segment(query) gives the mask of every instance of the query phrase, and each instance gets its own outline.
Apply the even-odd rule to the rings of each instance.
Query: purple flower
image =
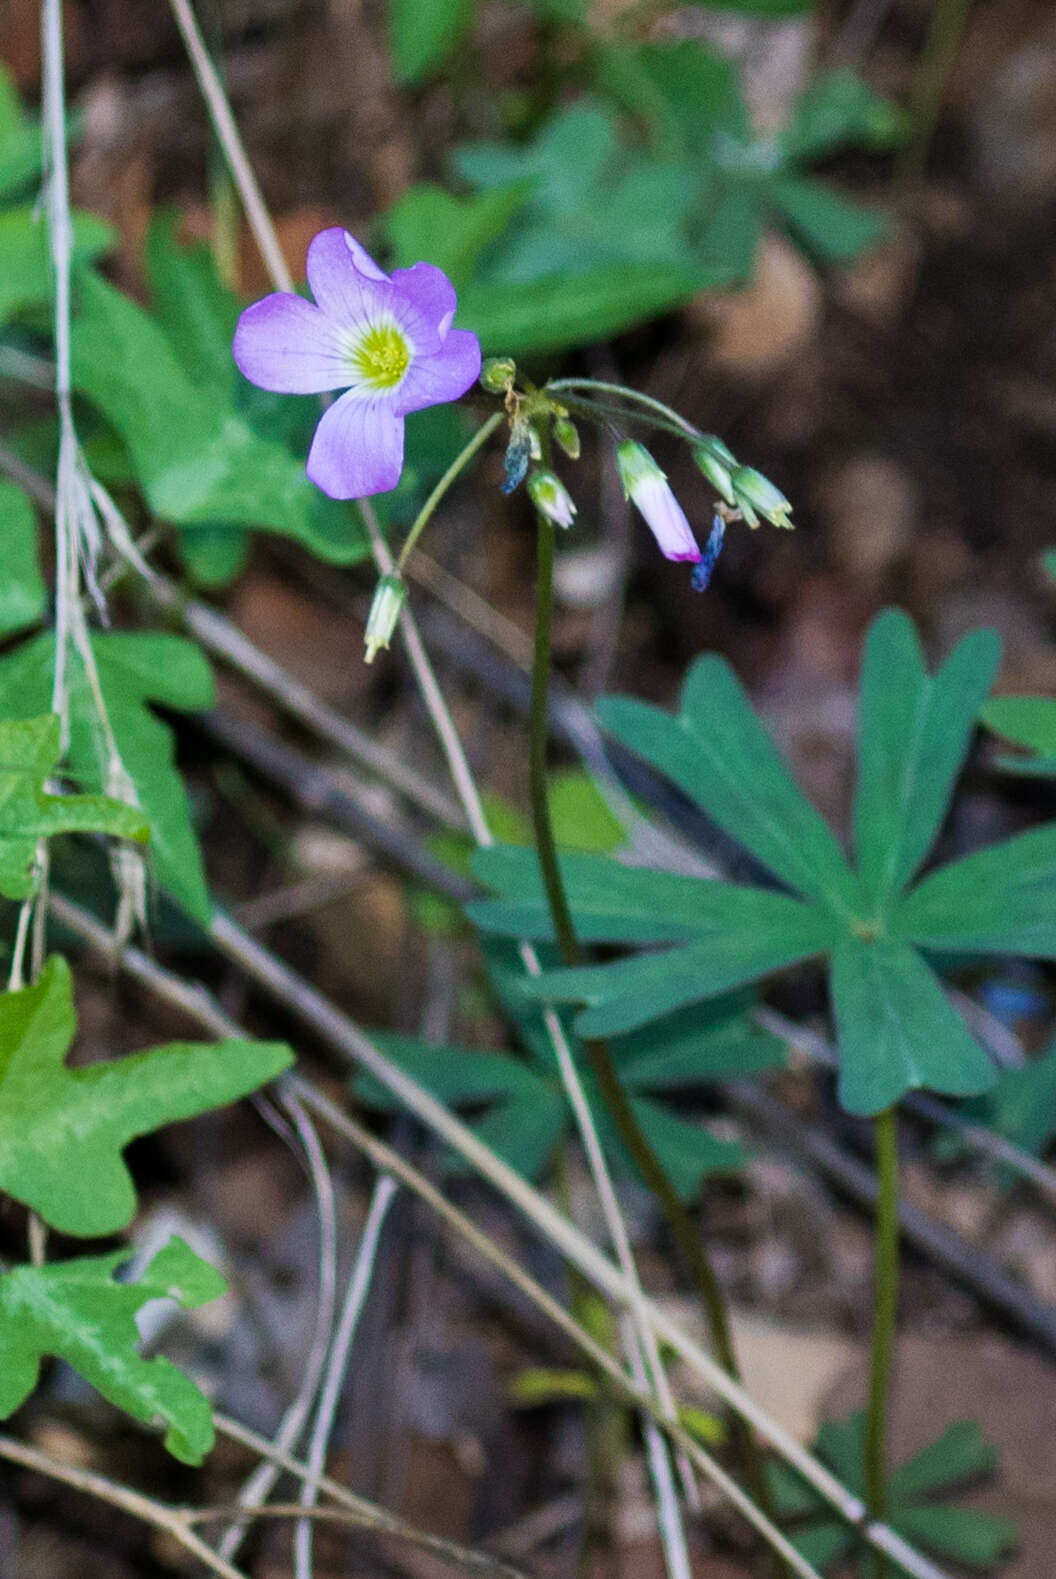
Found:
[[[626,497],[630,498],[642,514],[653,533],[663,554],[670,560],[698,563],[702,555],[686,516],[668,484],[665,475],[645,447],[635,441],[624,441],[617,448],[617,464]]]
[[[299,394],[346,390],[324,413],[316,429],[306,466],[308,477],[327,495],[340,499],[363,497],[395,488],[403,468],[404,416],[425,407],[457,399],[475,382],[481,367],[480,345],[474,333],[451,328],[456,305],[455,290],[442,270],[423,261],[387,276],[349,233],[337,226],[317,234],[308,248],[307,275],[315,304],[289,293],[270,294],[241,313],[232,350],[238,367],[251,382],[267,390]]]

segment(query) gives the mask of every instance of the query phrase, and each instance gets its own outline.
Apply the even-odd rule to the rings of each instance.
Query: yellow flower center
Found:
[[[377,390],[390,390],[399,385],[411,361],[412,349],[405,336],[395,324],[373,324],[362,336],[352,356],[353,366],[364,383]]]

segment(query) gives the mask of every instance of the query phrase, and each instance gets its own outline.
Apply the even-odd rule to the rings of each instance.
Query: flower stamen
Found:
[[[393,390],[400,384],[412,360],[412,347],[403,332],[393,323],[373,324],[364,332],[352,354],[351,362],[359,379],[373,389],[383,391]]]

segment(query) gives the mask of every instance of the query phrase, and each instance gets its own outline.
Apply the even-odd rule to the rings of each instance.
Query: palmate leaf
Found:
[[[986,631],[967,637],[933,678],[923,668],[915,633],[903,615],[881,615],[870,633],[862,679],[860,768],[854,820],[861,870],[851,870],[829,828],[805,800],[725,662],[700,657],[690,669],[676,718],[635,700],[611,697],[598,705],[602,722],[620,741],[677,784],[721,829],[805,898],[664,872],[638,871],[592,855],[561,858],[573,916],[585,942],[679,944],[607,963],[547,971],[518,990],[548,1002],[586,1004],[574,1023],[580,1035],[603,1036],[626,1032],[821,953],[831,956],[832,1000],[841,1040],[841,1099],[854,1113],[876,1114],[911,1088],[926,1086],[955,1095],[981,1094],[994,1084],[991,1063],[952,1009],[920,951],[1056,956],[1056,823],[943,867],[906,892],[940,829],[997,656],[996,638]],[[552,937],[536,859],[525,851],[491,850],[474,867],[499,897],[474,903],[470,913],[485,933]]]
[[[125,1227],[136,1211],[136,1190],[121,1153],[131,1140],[172,1122],[187,1119],[240,1098],[272,1079],[293,1061],[286,1045],[233,1039],[215,1044],[173,1043],[139,1054],[70,1071],[64,1062],[76,1028],[69,967],[61,956],[54,956],[33,986],[0,995],[0,1189],[33,1209],[57,1231],[82,1237],[102,1236]]]
[[[57,716],[47,713],[42,716],[0,721],[0,893],[10,899],[25,899],[35,887],[34,865],[38,840],[73,831],[96,832],[143,841],[148,837],[148,824],[142,812],[102,795],[58,795],[46,793],[44,787],[60,756],[60,722]],[[30,715],[37,710],[31,706],[27,710]]]
[[[173,762],[174,746],[171,730],[151,712],[151,703],[179,710],[201,710],[213,705],[214,691],[207,662],[196,644],[173,635],[136,634],[93,635],[92,642],[104,702],[118,748],[151,831],[151,856],[159,879],[196,920],[207,922],[211,908],[186,792]],[[54,637],[48,633],[25,643],[0,661],[0,715],[16,719],[29,718],[49,707],[54,667]],[[71,776],[87,791],[101,790],[105,783],[94,699],[78,652],[67,653],[70,739],[67,760]]]
[[[0,211],[0,254],[4,265],[0,273],[0,324],[18,313],[50,303],[52,288],[52,275],[48,247],[46,224],[33,203]],[[109,250],[115,241],[115,232],[105,221],[90,213],[75,213],[73,217],[73,254],[76,261],[85,264]]]
[[[43,1358],[52,1356],[63,1359],[108,1400],[140,1422],[166,1427],[165,1446],[175,1457],[188,1464],[199,1465],[214,1443],[211,1406],[192,1381],[162,1356],[146,1360],[140,1356],[136,1312],[149,1301],[170,1297],[191,1309],[222,1295],[227,1284],[215,1269],[195,1255],[183,1241],[175,1237],[161,1249],[136,1283],[115,1283],[113,1273],[129,1259],[127,1250],[39,1267],[21,1266],[0,1278],[0,1417],[11,1415],[36,1387]]]
[[[969,1566],[988,1567],[1015,1545],[1019,1534],[1012,1519],[939,1501],[940,1496],[994,1471],[998,1455],[974,1421],[956,1421],[917,1454],[896,1467],[889,1478],[887,1522],[901,1535],[944,1559]],[[854,1543],[854,1533],[844,1524],[834,1521],[826,1504],[794,1472],[782,1465],[770,1468],[771,1484],[778,1512],[796,1523],[787,1531],[797,1547],[815,1566],[826,1569],[848,1554]],[[821,1426],[814,1447],[815,1453],[853,1493],[864,1494],[864,1411]]]
[[[519,991],[525,980],[501,962],[493,974],[502,997],[513,1010],[517,1034],[529,1053],[526,1058],[475,1049],[435,1045],[381,1031],[374,1036],[387,1055],[445,1103],[469,1111],[475,1132],[526,1177],[535,1178],[545,1169],[571,1119],[538,1005]],[[634,1036],[613,1041],[612,1052],[643,1128],[680,1193],[690,1198],[708,1173],[736,1171],[747,1158],[742,1147],[715,1138],[701,1124],[677,1116],[651,1094],[783,1063],[784,1051],[777,1039],[754,1029],[746,1018],[747,999],[733,999],[707,1005],[692,1016],[675,1017]],[[585,1066],[580,1075],[608,1154],[626,1172],[634,1169],[605,1113],[604,1104]],[[385,1111],[393,1110],[394,1100],[375,1080],[359,1075],[354,1087],[363,1100]],[[586,1059],[573,1038],[573,1052],[582,1065]],[[492,962],[503,961],[502,951],[491,949]],[[462,1165],[451,1158],[455,1172]]]

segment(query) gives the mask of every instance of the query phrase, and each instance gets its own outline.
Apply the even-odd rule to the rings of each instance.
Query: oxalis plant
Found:
[[[279,292],[244,312],[234,339],[235,357],[246,376],[271,391],[344,393],[322,416],[308,458],[308,474],[334,498],[393,488],[400,474],[403,418],[419,405],[460,395],[476,377],[502,404],[477,430],[431,494],[404,540],[395,567],[377,586],[366,629],[366,660],[388,645],[406,600],[406,562],[445,492],[492,435],[506,429],[504,494],[525,486],[537,519],[537,590],[529,738],[533,852],[501,847],[478,852],[473,869],[501,898],[472,903],[468,914],[485,932],[555,944],[562,965],[522,984],[522,992],[550,1004],[585,1003],[574,1027],[613,1133],[656,1199],[708,1318],[716,1353],[732,1377],[738,1373],[728,1314],[703,1242],[620,1073],[608,1042],[815,956],[827,959],[840,1051],[839,1097],[847,1111],[873,1120],[878,1170],[875,1317],[861,1475],[871,1515],[887,1513],[886,1427],[895,1325],[898,1253],[897,1102],[912,1088],[972,1097],[993,1086],[994,1067],[945,996],[928,956],[1053,952],[1056,938],[1046,886],[1056,861],[1055,831],[1046,827],[916,880],[938,834],[1000,654],[992,632],[969,636],[934,677],[927,674],[911,622],[895,610],[878,617],[867,641],[860,703],[860,773],[854,813],[855,865],[798,789],[724,660],[703,656],[691,668],[677,720],[634,699],[610,698],[598,707],[602,727],[685,793],[776,880],[752,887],[623,866],[609,857],[558,856],[548,800],[546,714],[556,531],[572,529],[578,509],[554,462],[580,457],[579,422],[592,421],[612,443],[622,484],[668,560],[689,563],[693,587],[706,589],[730,522],[790,527],[791,504],[770,481],[668,407],[628,387],[590,379],[524,380],[510,357],[481,361],[473,336],[452,329],[455,296],[442,273],[423,264],[386,276],[351,235],[334,228],[313,241],[306,266],[315,304]],[[718,496],[703,548],[654,457],[630,431],[645,426],[685,443]],[[736,1422],[731,1433],[753,1496],[768,1514],[774,1512],[770,1486],[752,1434]],[[584,944],[652,944],[650,951],[603,965],[588,962]]]
[[[756,980],[816,956],[829,959],[845,1107],[875,1120],[879,1169],[875,1338],[865,1427],[831,1428],[817,1449],[866,1499],[869,1514],[942,1547],[921,1516],[919,1494],[982,1464],[987,1454],[962,1434],[939,1467],[904,1466],[887,1485],[885,1439],[897,1265],[897,1100],[912,1087],[976,1096],[993,1084],[991,1065],[945,998],[931,960],[988,953],[1052,954],[1052,831],[1045,828],[916,880],[940,826],[998,655],[991,635],[972,636],[929,678],[908,620],[890,612],[873,626],[863,673],[855,867],[797,790],[727,666],[707,656],[692,667],[679,719],[621,698],[601,704],[603,726],[691,797],[782,886],[742,886],[625,866],[607,857],[559,856],[548,802],[546,721],[555,536],[574,527],[577,506],[562,476],[580,455],[580,429],[593,424],[663,554],[705,591],[731,525],[790,527],[791,505],[771,482],[665,405],[620,384],[575,378],[532,384],[509,358],[482,359],[477,335],[455,326],[456,294],[444,271],[424,261],[386,273],[343,228],[325,230],[308,249],[310,301],[283,289],[232,319],[234,361],[249,383],[270,392],[325,396],[303,475],[289,445],[262,438],[237,405],[225,337],[214,334],[231,304],[155,227],[148,248],[161,325],[86,267],[106,238],[69,214],[62,107],[61,7],[45,4],[48,267],[53,288],[57,433],[56,584],[50,600],[35,557],[33,508],[18,487],[0,491],[8,572],[0,636],[20,639],[0,661],[0,892],[14,907],[8,989],[0,998],[0,1189],[26,1209],[28,1260],[0,1270],[0,1416],[14,1412],[36,1388],[44,1359],[59,1356],[133,1418],[162,1430],[170,1452],[198,1464],[213,1442],[214,1414],[198,1387],[165,1359],[140,1356],[136,1318],[145,1303],[169,1296],[190,1307],[220,1293],[222,1277],[178,1238],[135,1266],[128,1250],[72,1256],[48,1237],[92,1241],[127,1229],[138,1200],[123,1154],[132,1139],[255,1091],[291,1064],[287,1046],[231,1035],[211,1044],[177,1043],[77,1068],[66,1063],[76,1029],[69,964],[46,949],[45,914],[55,879],[51,840],[74,832],[106,845],[118,898],[113,948],[146,925],[155,882],[204,928],[216,923],[169,729],[152,710],[209,707],[213,683],[196,643],[170,634],[104,631],[109,555],[172,608],[109,491],[97,480],[74,418],[74,388],[126,443],[128,471],[153,514],[180,526],[185,563],[220,582],[244,556],[247,522],[292,536],[331,561],[363,557],[363,532],[334,502],[386,494],[402,482],[406,418],[457,400],[477,382],[497,404],[438,480],[376,590],[365,632],[368,661],[387,647],[407,609],[406,563],[448,489],[491,439],[505,438],[505,493],[525,492],[538,522],[538,576],[530,725],[530,778],[535,851],[482,850],[475,870],[499,897],[469,907],[536,1068],[494,1055],[487,1071],[447,1059],[445,1100],[510,1093],[522,1132],[533,1122],[534,1150],[517,1158],[526,1173],[546,1164],[572,1107],[587,1142],[600,1130],[599,1178],[609,1157],[635,1168],[655,1197],[709,1320],[715,1352],[731,1378],[739,1374],[724,1299],[688,1205],[705,1174],[737,1166],[742,1153],[694,1135],[654,1099],[665,1087],[774,1065],[779,1051],[747,1019]],[[819,1508],[798,1484],[771,1474],[739,1412],[728,1432],[753,1501],[766,1517],[815,1522]],[[717,499],[700,541],[642,436],[686,445]],[[17,149],[0,173],[17,190],[35,172],[40,136],[5,98],[0,127]],[[665,1402],[655,1333],[628,1401],[649,1397],[684,1453],[693,1447]],[[414,1097],[442,1083],[416,1046],[387,1048],[421,1083],[383,1088]],[[164,1525],[219,1573],[236,1572],[177,1520]],[[593,1358],[627,1390],[610,1321]],[[598,965],[584,954],[591,945],[648,945],[648,952]],[[669,1569],[681,1574],[676,1517],[660,1507]],[[642,1416],[659,1487],[666,1462],[652,1416]],[[815,1572],[787,1543],[774,1560],[778,1571]],[[739,1490],[698,1454],[729,1496]]]

